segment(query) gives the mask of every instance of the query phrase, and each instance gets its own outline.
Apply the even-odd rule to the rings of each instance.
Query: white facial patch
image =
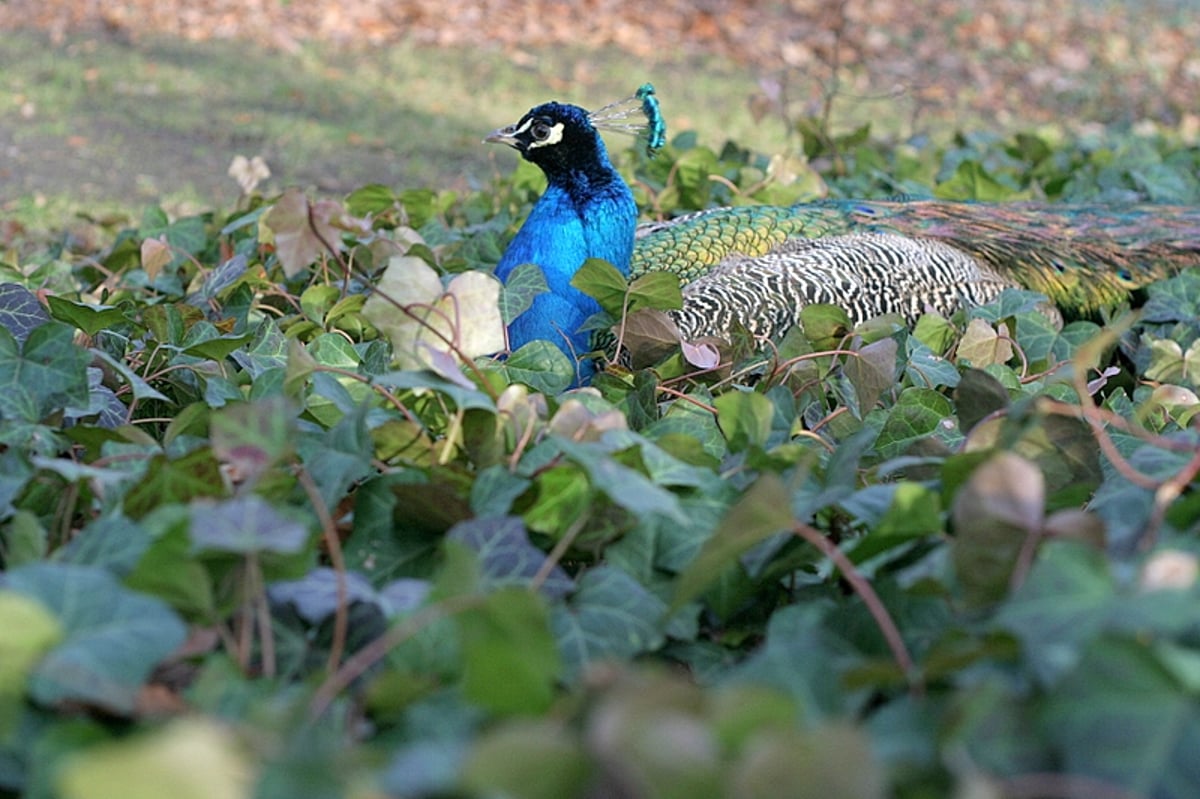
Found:
[[[545,139],[535,140],[530,143],[529,149],[552,145],[559,143],[563,137],[564,126],[561,122],[553,125]]]

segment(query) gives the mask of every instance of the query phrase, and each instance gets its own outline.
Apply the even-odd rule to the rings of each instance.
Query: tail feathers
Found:
[[[871,229],[938,239],[970,255],[991,270],[1020,285],[1046,294],[1056,305],[1073,314],[1090,314],[1126,299],[1130,291],[1190,267],[1200,266],[1200,207],[1148,205],[1113,206],[1023,203],[993,204],[924,201],[901,203],[858,203],[852,212],[858,223]]]
[[[1007,285],[1040,291],[1069,316],[1085,316],[1127,300],[1132,290],[1200,263],[1200,207],[1148,205],[1113,206],[1030,203],[995,204],[935,201],[890,202],[832,200],[789,207],[753,206],[713,209],[638,228],[630,277],[661,270],[674,272],[685,285],[685,310],[677,314],[686,335],[725,335],[734,320],[761,335],[776,335],[794,323],[800,308],[819,301],[842,305],[855,320],[895,311],[911,319],[927,308],[948,312],[964,304],[990,301]]]
[[[911,321],[930,309],[947,315],[964,305],[987,303],[1006,288],[1018,285],[993,272],[972,257],[940,241],[885,233],[858,233],[812,240],[792,238],[766,255],[751,257],[733,255],[684,288],[684,308],[672,314],[684,338],[725,337],[736,322],[758,337],[777,338],[798,322],[801,309],[813,303],[832,303],[846,310],[854,324],[882,314],[897,313]]]

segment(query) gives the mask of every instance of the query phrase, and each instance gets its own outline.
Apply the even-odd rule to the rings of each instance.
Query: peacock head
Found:
[[[574,105],[550,102],[534,107],[514,124],[495,130],[485,138],[485,142],[506,144],[514,148],[527,160],[541,168],[551,180],[578,171],[609,167],[608,155],[597,129],[613,130],[633,134],[648,131],[647,148],[652,152],[663,145],[665,138],[665,127],[652,84],[644,84],[634,95],[593,112]],[[634,115],[644,115],[646,122],[627,122]]]
[[[514,124],[498,129],[487,136],[485,142],[506,144],[514,148],[527,160],[541,168],[551,180],[558,176],[564,176],[575,170],[608,165],[608,159],[604,145],[586,110],[577,106],[553,102],[548,102],[533,108]]]

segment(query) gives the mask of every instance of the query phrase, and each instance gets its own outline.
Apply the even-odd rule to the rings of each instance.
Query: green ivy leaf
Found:
[[[60,562],[102,567],[119,576],[124,576],[133,570],[151,546],[151,535],[142,525],[118,513],[93,519],[64,547],[56,552],[56,557]]]
[[[962,371],[962,379],[955,390],[954,397],[957,408],[960,428],[968,433],[983,419],[993,413],[1007,407],[1009,402],[1008,392],[1000,382],[983,370],[967,368]]]
[[[629,286],[629,307],[630,311],[642,308],[661,310],[673,310],[682,308],[682,295],[678,276],[670,272],[662,271],[660,272],[650,272],[635,279]]]
[[[764,473],[730,509],[712,536],[703,545],[695,558],[680,575],[676,583],[671,609],[676,611],[700,595],[727,569],[735,565],[739,556],[766,538],[791,528],[794,522],[791,510],[791,500],[782,481],[774,473]]]
[[[1034,464],[1014,454],[1001,452],[979,466],[954,498],[953,513],[956,534],[952,549],[952,555],[959,581],[969,601],[976,604],[983,604],[997,600],[1007,594],[1012,573],[1019,553],[1031,537],[1040,534],[1045,506],[1045,491],[1042,473]]]
[[[6,329],[16,340],[19,344],[23,344],[31,331],[46,322],[50,321],[50,317],[35,295],[23,286],[16,283],[0,283],[0,326]]]
[[[447,533],[445,538],[462,544],[476,553],[482,576],[492,585],[502,587],[517,587],[532,588],[534,578],[544,571],[547,559],[544,552],[531,544],[524,526],[518,517],[479,518],[457,523]],[[561,598],[573,589],[573,581],[557,563],[540,578],[538,589],[548,598]]]
[[[1048,699],[1042,721],[1063,755],[1063,768],[1070,773],[1090,776],[1140,795],[1182,799],[1192,796],[1200,779],[1200,765],[1192,755],[1200,745],[1200,701],[1183,690],[1152,649],[1139,642],[1127,639],[1102,639],[1087,648],[1072,679],[1063,682]]]
[[[377,183],[372,183],[360,187],[346,196],[345,201],[347,210],[351,215],[359,217],[380,214],[392,209],[397,201],[396,193],[388,186]]]
[[[192,503],[190,536],[197,550],[229,553],[242,555],[265,552],[293,554],[301,551],[309,538],[309,529],[303,524],[284,515],[257,495],[249,494],[233,499],[217,502],[203,500]]]
[[[529,263],[517,266],[510,274],[501,293],[499,302],[502,320],[507,326],[522,313],[530,308],[536,296],[550,290],[541,268],[535,264]]]
[[[730,796],[776,796],[781,785],[793,786],[789,791],[795,799],[822,799],[826,797],[838,797],[842,799],[879,799],[887,795],[885,774],[874,755],[874,747],[864,732],[846,723],[833,723],[806,730],[790,727],[763,732],[736,765],[730,778]]]
[[[602,309],[615,317],[619,317],[625,305],[626,295],[629,289],[626,277],[609,262],[598,258],[588,258],[571,279],[572,286],[597,300]]]
[[[578,588],[565,606],[557,605],[552,609],[552,626],[568,681],[573,683],[589,664],[611,659],[623,659],[659,647],[663,640],[662,622],[667,610],[666,604],[624,571],[610,566],[599,566],[588,571],[579,579]]]
[[[939,494],[926,486],[913,482],[901,482],[891,486],[873,486],[862,490],[867,491],[877,488],[890,489],[891,498],[885,512],[851,551],[851,559],[856,563],[861,563],[877,555],[917,539],[939,534],[943,531],[942,508]]]
[[[602,444],[594,444],[556,439],[552,444],[559,449],[572,461],[584,469],[592,486],[605,494],[616,504],[638,517],[657,515],[681,524],[687,524],[687,517],[682,511],[677,498],[672,492],[654,482],[639,471],[623,464]]]
[[[800,313],[800,321],[806,337],[817,350],[836,349],[844,336],[852,328],[848,313],[839,306],[827,304],[812,304],[804,307]]]
[[[493,712],[503,714],[529,714],[543,712],[553,700],[555,683],[561,669],[559,652],[549,628],[549,615],[545,606],[537,595],[523,588],[507,588],[490,593],[482,605],[457,617],[462,638],[464,664],[463,690],[468,699]]]
[[[118,713],[132,712],[137,694],[150,671],[183,642],[187,628],[161,601],[123,588],[110,573],[93,567],[40,563],[7,572],[3,579],[3,587],[36,600],[57,617],[63,632],[62,640],[41,659],[31,676],[29,691],[37,701],[51,705],[73,701],[96,705]]]
[[[1021,289],[1007,288],[997,298],[990,303],[980,306],[975,306],[969,309],[969,317],[978,318],[991,323],[996,323],[1006,318],[1013,317],[1026,313],[1037,314],[1048,302],[1046,296],[1036,292]]]
[[[875,407],[885,390],[895,385],[894,376],[898,346],[893,338],[885,338],[862,347],[858,352],[857,357],[847,357],[844,362],[843,371],[854,387],[858,413],[860,417]]]
[[[0,740],[7,740],[15,730],[24,698],[26,684],[33,669],[46,652],[58,644],[63,635],[62,626],[52,611],[35,598],[12,590],[5,590],[0,580],[0,616],[6,623],[0,627],[0,720]]]
[[[1200,316],[1200,277],[1194,269],[1188,269],[1169,279],[1152,284],[1147,289],[1148,299],[1142,310],[1142,319],[1151,322],[1195,321]]]
[[[885,460],[903,454],[910,446],[939,432],[943,425],[951,424],[953,411],[949,401],[941,394],[931,389],[912,387],[902,391],[896,404],[889,412],[877,439],[876,449],[880,457]]]
[[[517,799],[554,799],[584,795],[592,778],[593,768],[580,742],[576,740],[571,730],[557,720],[547,719],[520,721],[498,727],[484,734],[472,749],[461,769],[462,786],[474,793],[484,796],[494,792]]]
[[[952,361],[936,353],[915,337],[909,337],[906,342],[907,362],[903,369],[906,381],[914,386],[929,388],[937,388],[942,386],[953,387],[957,385],[960,379],[959,371]]]
[[[207,322],[199,322],[191,327],[181,343],[184,354],[197,357],[220,361],[226,358],[233,352],[240,349],[253,338],[252,334],[236,335],[220,334],[218,330]]]
[[[978,160],[965,160],[959,164],[952,177],[938,184],[934,189],[934,195],[942,199],[957,200],[968,200],[988,202],[1006,201],[1020,198],[1021,193],[1005,185],[992,176]]]
[[[764,447],[771,432],[771,426],[774,416],[774,408],[770,400],[761,393],[734,390],[717,396],[713,403],[717,410],[717,422],[732,452],[739,452],[752,446],[757,447]]]
[[[253,792],[254,771],[245,752],[237,747],[225,728],[212,719],[193,717],[173,721],[157,732],[90,747],[64,760],[58,780],[64,799],[150,799],[167,795],[180,799],[230,799],[248,796]]]
[[[51,315],[56,319],[83,331],[89,336],[95,336],[99,331],[128,324],[124,308],[77,303],[58,296],[48,296],[47,302]]]
[[[1007,363],[1014,355],[1011,340],[1004,325],[999,332],[981,318],[972,318],[957,347],[957,356],[960,363],[967,363],[977,368],[983,368],[990,365]]]
[[[502,368],[511,383],[521,383],[544,394],[556,394],[565,390],[575,380],[575,366],[567,356],[560,349],[550,342],[542,340],[535,340],[526,344],[510,355],[502,364]]]
[[[195,498],[223,496],[227,493],[218,463],[209,449],[203,448],[173,460],[164,455],[156,455],[147,465],[146,478],[132,487],[125,496],[123,505],[125,513],[136,520],[158,507],[169,504],[186,504]]]
[[[90,359],[88,352],[74,343],[72,329],[63,323],[51,322],[32,329],[22,347],[6,328],[0,328],[0,418],[8,417],[36,423],[54,411],[69,407],[84,408],[88,407],[89,391],[86,369]]]
[[[945,355],[957,337],[957,332],[952,324],[944,317],[935,313],[926,313],[919,318],[913,328],[913,336],[921,342],[937,355]]]
[[[774,612],[767,623],[765,642],[726,678],[732,684],[758,684],[778,689],[788,694],[802,707],[807,717],[840,717],[854,704],[842,684],[842,675],[846,664],[855,661],[858,655],[849,644],[825,624],[830,608],[828,604],[819,602],[788,606]]]

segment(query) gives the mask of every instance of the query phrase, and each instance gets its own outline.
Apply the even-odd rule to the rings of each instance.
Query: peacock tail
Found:
[[[544,170],[550,184],[504,255],[496,272],[503,280],[522,262],[538,263],[551,289],[510,325],[510,342],[514,347],[535,338],[549,339],[574,358],[589,350],[592,340],[579,326],[598,308],[595,301],[574,289],[569,282],[586,258],[606,258],[630,279],[655,271],[672,271],[683,283],[683,309],[672,314],[683,338],[727,337],[738,326],[765,338],[776,338],[798,321],[800,310],[814,302],[840,305],[856,323],[881,314],[898,313],[911,321],[930,309],[947,315],[964,306],[986,303],[1010,286],[1041,292],[1067,316],[1087,316],[1127,300],[1131,291],[1186,268],[1200,266],[1200,208],[1176,206],[830,200],[792,206],[749,206],[711,209],[637,227],[632,194],[611,165],[596,127],[638,128],[622,121],[637,111],[647,116],[651,147],[661,144],[666,133],[651,86],[645,85],[630,99],[639,107],[629,112],[619,102],[592,114],[575,106],[550,103],[533,109],[517,123],[494,132],[487,140],[507,143]],[[578,378],[585,381],[592,367],[585,358]]]
[[[813,282],[804,272],[822,259],[809,248],[786,245],[793,239],[819,239],[855,233],[893,234],[887,241],[894,246],[904,236],[923,246],[946,245],[974,261],[980,280],[1039,291],[1070,316],[1089,315],[1127,299],[1132,290],[1200,263],[1200,207],[1151,205],[1110,206],[1033,203],[1000,204],[936,201],[881,201],[833,200],[787,207],[754,206],[714,209],[639,228],[631,265],[631,277],[663,269],[676,273],[685,285],[712,272],[722,261],[766,256],[781,249],[796,255],[793,271],[798,281]],[[876,271],[891,273],[903,253],[901,265],[934,270],[923,283],[906,282],[905,290],[920,287],[932,292],[942,279],[940,264],[947,263],[940,248],[925,255],[910,247],[887,254],[877,240],[871,250],[878,258]],[[847,268],[861,280],[886,280],[886,275],[871,275],[869,267],[854,266],[866,256],[865,252],[847,260]],[[957,258],[944,276],[946,284],[962,282],[961,264]],[[844,242],[831,250],[829,257],[846,257],[851,248]],[[776,269],[787,268],[773,257]],[[880,312],[901,311],[898,306]]]

